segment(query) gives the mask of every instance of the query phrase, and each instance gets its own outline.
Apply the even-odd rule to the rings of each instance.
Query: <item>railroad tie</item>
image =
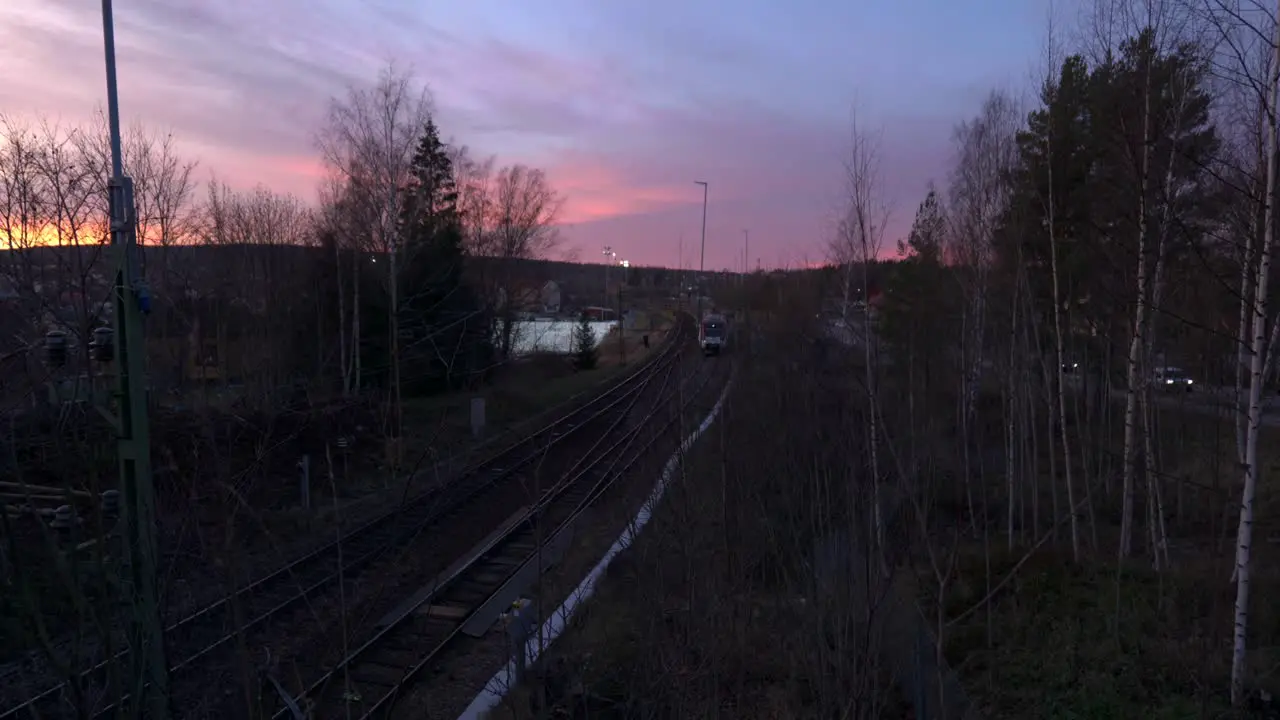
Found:
[[[426,606],[418,611],[422,614],[431,617],[442,619],[461,621],[465,619],[470,613],[469,609],[461,606],[441,604],[432,604]]]

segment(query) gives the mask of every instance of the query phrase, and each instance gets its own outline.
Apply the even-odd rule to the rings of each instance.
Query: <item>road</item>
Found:
[[[1190,392],[1158,392],[1154,394],[1157,405],[1164,408],[1221,417],[1228,420],[1235,414],[1232,398],[1235,388],[1203,385],[1197,387]],[[865,333],[864,324],[856,320],[846,323],[838,319],[827,321],[828,337],[845,346],[862,350]],[[1261,424],[1265,427],[1280,427],[1280,394],[1264,396],[1264,406]],[[1112,389],[1111,394],[1113,400],[1124,401],[1126,394],[1125,389]],[[886,362],[887,356],[885,348],[875,348],[881,362]]]
[[[1170,409],[1196,413],[1229,419],[1236,415],[1232,397],[1235,388],[1208,386],[1202,386],[1191,391],[1156,392],[1153,396],[1159,406]],[[1280,397],[1271,395],[1265,397],[1261,424],[1265,427],[1280,427]],[[1113,399],[1123,401],[1127,395],[1124,389],[1112,389],[1111,394]]]

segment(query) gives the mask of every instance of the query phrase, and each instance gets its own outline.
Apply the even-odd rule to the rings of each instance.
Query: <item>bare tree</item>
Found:
[[[860,266],[863,291],[860,298],[863,354],[868,403],[867,447],[872,493],[872,529],[874,534],[872,547],[877,557],[881,556],[884,542],[884,521],[882,517],[881,486],[883,481],[878,451],[879,437],[875,340],[869,299],[870,267],[877,259],[892,210],[884,196],[878,133],[870,133],[860,125],[856,112],[850,119],[850,148],[844,164],[845,182],[845,212],[831,249],[833,257],[844,266],[844,297],[841,312],[845,327],[849,327],[849,301],[851,276],[856,264]]]
[[[555,248],[559,241],[556,225],[564,200],[550,183],[544,171],[519,164],[503,167],[489,180],[486,162],[471,169],[463,212],[473,214],[468,222],[474,232],[472,250],[474,254],[487,257],[492,266],[484,281],[489,299],[495,310],[500,356],[505,359],[511,356],[515,314],[522,279],[518,271],[519,262],[544,258]]]
[[[1235,629],[1233,643],[1231,692],[1233,705],[1243,705],[1248,621],[1248,612],[1254,504],[1258,480],[1258,444],[1261,426],[1263,371],[1265,365],[1267,308],[1271,259],[1275,241],[1275,202],[1277,159],[1276,134],[1280,127],[1277,117],[1277,97],[1280,92],[1280,21],[1275,23],[1273,44],[1276,55],[1271,64],[1268,85],[1270,100],[1267,105],[1268,128],[1266,135],[1266,191],[1264,197],[1263,229],[1251,306],[1250,377],[1246,441],[1243,461],[1244,473],[1236,557],[1237,593],[1235,603]],[[1276,16],[1280,19],[1280,5]]]
[[[368,237],[360,230],[360,217],[347,199],[346,187],[338,177],[329,177],[321,190],[321,207],[317,219],[324,241],[330,244],[333,254],[339,352],[339,365],[342,395],[346,397],[359,390],[362,367],[359,349],[361,333],[359,306],[361,301],[360,282],[363,252]],[[348,259],[349,271],[344,268],[344,258]]]
[[[0,151],[0,232],[3,233],[4,250],[16,250],[30,248],[37,244],[39,235],[42,231],[40,200],[41,194],[36,162],[38,153],[38,143],[30,126],[11,117],[0,116],[0,137],[3,141]]]
[[[1231,701],[1237,708],[1244,704],[1255,504],[1260,477],[1258,448],[1263,404],[1263,384],[1277,345],[1274,339],[1280,331],[1280,320],[1268,332],[1270,267],[1275,249],[1277,148],[1280,59],[1280,5],[1269,9],[1261,1],[1204,0],[1203,14],[1213,28],[1216,42],[1215,73],[1238,99],[1238,116],[1248,120],[1238,125],[1250,131],[1236,142],[1242,172],[1233,174],[1242,181],[1237,187],[1246,220],[1239,228],[1245,236],[1240,256],[1240,307],[1236,370],[1237,450],[1243,474],[1233,576],[1236,584],[1231,682]],[[1245,367],[1248,374],[1247,394],[1243,391]]]
[[[198,287],[189,288],[188,328],[198,316],[208,327],[199,330],[206,338],[193,338],[197,342],[229,341],[229,334],[236,337],[234,374],[243,376],[256,397],[267,403],[280,399],[273,394],[292,380],[301,379],[312,353],[300,351],[300,344],[321,339],[301,335],[312,326],[314,288],[310,286],[311,279],[301,261],[315,256],[306,247],[312,244],[313,226],[312,211],[293,195],[275,193],[261,185],[249,191],[236,191],[217,180],[210,182],[203,210],[203,259]],[[225,367],[230,358],[219,359],[214,365]]]
[[[1020,121],[1017,105],[1008,95],[998,91],[990,94],[976,117],[957,126],[953,134],[956,156],[950,187],[950,256],[957,269],[965,299],[961,345],[960,412],[966,468],[970,450],[969,427],[974,421],[980,384],[986,360],[987,330],[991,292],[990,276],[995,256],[995,233],[1009,202],[1010,192],[1008,177],[1017,162],[1016,134]],[[967,471],[964,478],[971,522],[977,523],[972,489]]]
[[[391,374],[391,407],[387,436],[393,442],[397,442],[401,431],[399,328],[399,270],[403,248],[400,226],[403,199],[401,190],[408,185],[413,154],[421,133],[432,113],[432,106],[429,90],[419,86],[412,74],[392,65],[385,68],[372,88],[350,88],[345,98],[332,100],[327,126],[320,132],[319,143],[326,166],[346,186],[345,199],[360,207],[371,221],[368,229],[371,248],[387,258],[388,322],[388,362]],[[358,342],[358,330],[352,330]]]
[[[486,254],[487,233],[492,223],[494,199],[493,195],[496,158],[491,156],[481,159],[476,159],[466,145],[452,145],[450,149],[458,197],[457,204],[463,225],[465,240],[469,251],[478,255]]]
[[[65,332],[80,362],[70,376],[73,392],[80,392],[82,381],[92,380],[93,367],[89,360],[89,338],[94,328],[106,323],[109,292],[106,281],[108,257],[104,243],[105,218],[98,191],[101,183],[92,157],[82,151],[82,130],[42,120],[33,126],[7,125],[8,149],[4,159],[4,232],[10,252],[6,254],[7,273],[34,323],[27,330],[34,335],[47,331]]]
[[[1057,422],[1060,427],[1058,439],[1062,444],[1067,502],[1067,507],[1071,513],[1070,522],[1073,558],[1077,563],[1080,558],[1080,548],[1078,522],[1075,512],[1075,485],[1072,470],[1072,458],[1070,440],[1066,419],[1067,415],[1064,340],[1062,321],[1062,277],[1059,254],[1059,228],[1057,222],[1057,200],[1054,190],[1054,163],[1055,130],[1051,112],[1046,115],[1045,142],[1044,155],[1051,160],[1046,162],[1047,200],[1044,207],[1049,243],[1051,282],[1051,295],[1054,338],[1054,378]],[[1046,44],[1048,63],[1046,84],[1052,86],[1054,73],[1058,72],[1058,63],[1054,19],[1051,13]]]

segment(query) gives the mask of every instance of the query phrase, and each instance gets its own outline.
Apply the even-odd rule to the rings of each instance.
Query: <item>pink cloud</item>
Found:
[[[601,164],[588,164],[571,160],[550,166],[548,173],[557,190],[565,196],[566,203],[560,219],[563,224],[587,223],[630,215],[657,212],[688,203],[690,198],[687,188],[637,183],[618,167]]]

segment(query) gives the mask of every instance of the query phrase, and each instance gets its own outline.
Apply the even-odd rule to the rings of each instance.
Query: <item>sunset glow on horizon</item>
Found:
[[[78,233],[66,228],[60,229],[55,223],[46,223],[34,228],[8,228],[0,227],[0,250],[16,250],[39,247],[78,246],[102,245],[106,240],[106,228],[105,224],[99,226],[99,230],[95,232],[90,224],[80,227]]]

